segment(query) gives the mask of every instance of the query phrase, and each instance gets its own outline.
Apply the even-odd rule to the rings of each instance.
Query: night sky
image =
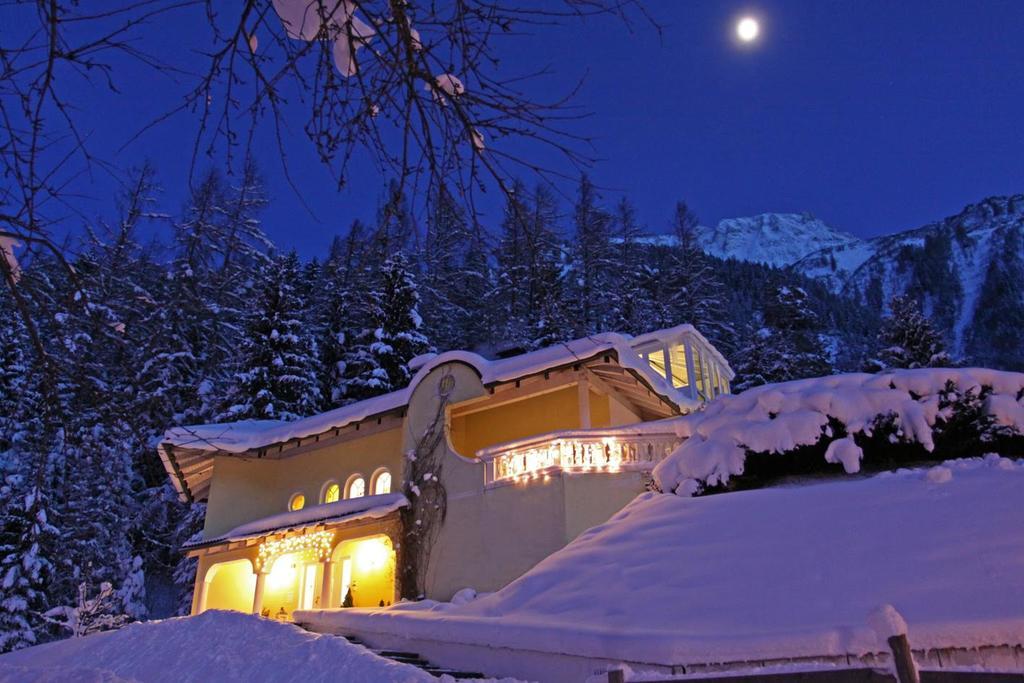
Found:
[[[749,3],[650,0],[646,7],[663,26],[662,36],[636,16],[631,30],[609,17],[540,30],[534,36],[505,41],[503,68],[518,74],[550,62],[557,75],[531,84],[531,92],[544,100],[562,93],[583,76],[586,82],[577,103],[593,114],[578,130],[595,136],[600,161],[590,172],[611,204],[621,191],[631,197],[651,232],[665,231],[674,201],[685,198],[704,222],[769,211],[810,212],[836,227],[865,237],[911,228],[944,217],[988,195],[1024,192],[1024,2],[866,1],[849,2],[761,0]],[[175,104],[187,81],[129,66],[122,70],[120,95],[82,90],[79,99],[94,148],[121,167],[149,157],[159,170],[168,210],[177,211],[184,195],[195,119],[184,113],[113,156],[130,132]],[[260,130],[258,156],[274,201],[264,216],[266,230],[279,245],[312,257],[357,217],[372,218],[384,182],[369,165],[357,166],[351,186],[338,193],[303,136],[301,112],[297,110],[288,135],[292,167],[312,216],[285,183],[268,126]],[[186,10],[149,29],[150,48],[167,58],[195,64],[194,50],[203,47],[202,13]],[[80,207],[87,215],[106,214],[110,180],[99,172]],[[735,21],[746,13],[760,18],[763,34],[754,46],[738,46],[732,37]]]

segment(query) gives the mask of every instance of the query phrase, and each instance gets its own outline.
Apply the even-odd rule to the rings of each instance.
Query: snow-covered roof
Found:
[[[385,394],[295,421],[269,420],[243,420],[227,423],[175,427],[166,431],[162,442],[178,447],[209,451],[220,451],[230,453],[242,453],[253,449],[319,434],[404,407],[409,402],[407,389]]]
[[[255,539],[270,534],[297,530],[311,526],[368,519],[379,519],[407,505],[408,501],[402,493],[390,493],[342,500],[332,503],[314,505],[299,510],[280,513],[245,523],[221,535],[188,543],[183,546],[185,550],[217,544]]]
[[[617,333],[604,333],[557,344],[534,351],[502,359],[487,359],[475,353],[466,351],[451,351],[421,359],[419,370],[406,388],[296,421],[247,420],[221,424],[183,426],[170,429],[164,434],[163,443],[180,448],[238,453],[320,434],[405,406],[416,387],[434,368],[450,362],[463,362],[474,368],[480,375],[482,383],[486,385],[512,381],[568,364],[589,359],[606,352],[615,352],[620,364],[633,370],[646,380],[653,390],[676,405],[690,405],[693,401],[655,372],[633,351],[634,347],[656,340],[671,342],[689,334],[702,342],[731,378],[733,372],[719,352],[691,325],[680,326],[635,337]]]
[[[922,649],[1024,644],[1024,464],[996,456],[948,462],[932,468],[698,497],[645,493],[603,525],[591,529],[500,591],[460,605],[415,604],[359,613],[348,610],[302,612],[297,618],[317,630],[332,628],[346,632],[391,633],[437,641],[557,653],[629,662],[680,665],[803,657],[857,655],[888,650],[884,637],[873,629],[870,616],[884,605],[893,605],[907,621],[911,646]]]

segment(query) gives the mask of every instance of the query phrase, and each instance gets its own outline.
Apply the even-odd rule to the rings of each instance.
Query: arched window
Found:
[[[295,511],[303,509],[305,505],[305,496],[301,493],[295,493],[291,498],[289,502],[288,507],[289,511]]]
[[[336,482],[329,482],[324,486],[323,501],[325,503],[332,503],[337,502],[340,498],[340,485]]]
[[[347,493],[346,498],[358,498],[366,495],[366,484],[365,480],[362,476],[357,474],[349,478],[346,488]]]
[[[382,468],[374,474],[372,486],[372,491],[374,495],[378,495],[390,493],[392,488],[392,475],[386,468]]]

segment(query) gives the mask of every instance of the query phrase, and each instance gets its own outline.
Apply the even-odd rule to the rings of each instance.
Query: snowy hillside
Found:
[[[1014,361],[1024,359],[1024,349],[1014,354],[1012,346],[1023,347],[1010,331],[1003,335],[1000,327],[1013,321],[1018,325],[1024,314],[1024,199],[1024,194],[1008,197],[992,197],[967,207],[958,214],[917,229],[860,243],[832,245],[806,256],[794,265],[795,270],[808,276],[825,279],[833,290],[845,293],[872,307],[884,306],[894,295],[909,293],[922,301],[925,310],[947,335],[955,355],[970,355],[976,362],[987,363],[999,358],[1005,367],[1016,367]]]
[[[662,664],[688,664],[884,652],[887,644],[869,626],[870,614],[884,604],[893,604],[907,620],[912,644],[922,648],[1024,643],[1024,539],[1018,531],[1024,523],[1024,466],[1002,457],[954,461],[935,468],[695,498],[655,493],[644,494],[605,524],[595,527],[503,589],[464,604],[419,611],[398,608],[359,613],[338,611],[304,613],[303,619],[322,628],[387,629],[410,637]]]
[[[835,230],[820,220],[808,214],[767,213],[755,216],[721,220],[716,227],[698,226],[695,230],[698,242],[705,252],[720,258],[761,263],[777,267],[785,267],[816,251],[831,248],[857,248],[862,242],[853,235]]]

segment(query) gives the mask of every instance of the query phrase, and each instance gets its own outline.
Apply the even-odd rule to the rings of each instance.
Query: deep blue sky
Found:
[[[610,17],[541,30],[536,36],[507,41],[505,69],[521,72],[550,61],[558,75],[530,87],[541,99],[556,95],[585,75],[585,86],[577,102],[593,114],[582,129],[596,136],[601,161],[591,171],[610,204],[621,190],[633,199],[650,231],[664,230],[676,199],[685,199],[705,222],[769,211],[809,211],[837,227],[865,237],[915,227],[958,211],[962,206],[989,195],[1024,192],[1024,3],[1018,0],[969,2],[888,0],[704,2],[649,0],[646,7],[665,28],[661,36],[639,20],[632,32]],[[266,231],[280,246],[313,256],[356,217],[371,218],[383,180],[365,167],[349,188],[339,193],[313,156],[296,117],[290,138],[291,166],[314,217],[285,184],[268,127],[259,138],[260,157],[274,201],[264,216]],[[121,96],[84,92],[79,100],[91,126],[93,149],[112,150],[149,117],[174,103],[183,83],[131,67],[123,71]],[[159,168],[169,210],[180,207],[195,120],[183,114],[139,140],[113,160],[126,165],[148,156]],[[150,31],[151,48],[170,58],[203,45],[195,28],[203,16],[194,12],[175,15]],[[747,12],[761,18],[763,35],[755,47],[738,48],[731,37],[734,20]],[[102,201],[82,206],[89,215],[105,212]],[[91,193],[103,197],[105,181],[100,177]]]

